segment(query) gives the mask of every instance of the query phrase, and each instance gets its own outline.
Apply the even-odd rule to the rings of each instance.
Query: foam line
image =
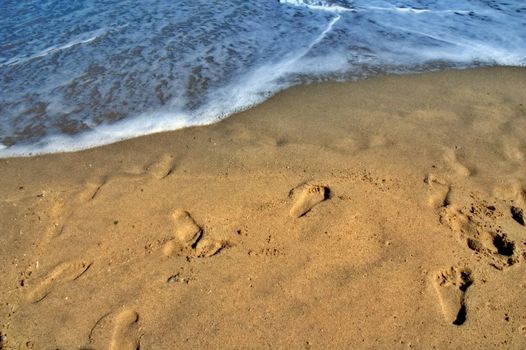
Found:
[[[312,10],[332,12],[343,12],[352,11],[352,9],[341,6],[335,5],[322,1],[313,1],[291,0],[280,0],[280,3],[308,8]]]
[[[0,64],[0,67],[5,66],[10,66],[17,65],[39,58],[55,53],[59,51],[66,50],[72,47],[83,44],[89,43],[95,40],[106,33],[106,31],[101,29],[102,30],[97,31],[94,33],[92,32],[88,38],[84,39],[78,38],[74,39],[67,43],[59,46],[55,46],[49,47],[35,54],[28,57],[15,57],[10,59],[6,62]],[[86,35],[81,36],[85,37]]]
[[[308,53],[311,49],[323,40],[326,36],[333,28],[336,23],[341,19],[341,15],[336,15],[330,22],[324,31],[309,45],[306,51],[302,56],[302,57]]]
[[[400,13],[417,14],[429,13],[438,14],[455,14],[453,13],[466,14],[473,12],[468,10],[439,10],[423,9],[419,9],[407,7],[383,7],[369,6],[367,7],[358,8],[357,11],[365,11],[370,10],[377,11],[396,12]]]

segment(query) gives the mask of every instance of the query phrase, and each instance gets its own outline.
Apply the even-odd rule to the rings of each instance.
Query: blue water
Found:
[[[310,0],[220,0],[154,0],[132,1],[0,0],[0,157],[77,150],[155,132],[211,123],[261,102],[276,92],[293,85],[319,81],[360,79],[374,75],[493,65],[526,66],[526,4],[518,0],[501,1],[467,0],[450,1],[420,0],[385,1],[379,0],[332,1]]]

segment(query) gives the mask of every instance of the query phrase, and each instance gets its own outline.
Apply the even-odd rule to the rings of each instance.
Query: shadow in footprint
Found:
[[[522,209],[518,207],[512,206],[510,210],[511,212],[512,218],[518,223],[523,226],[525,226],[525,223],[523,211]]]

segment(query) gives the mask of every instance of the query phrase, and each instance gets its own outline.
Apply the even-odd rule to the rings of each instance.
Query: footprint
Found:
[[[147,167],[147,172],[155,178],[160,180],[165,178],[171,174],[175,168],[174,159],[172,156],[167,155],[163,155],[160,160]]]
[[[83,190],[78,193],[77,198],[80,202],[87,202],[94,199],[98,194],[101,188],[105,185],[106,181],[106,178],[102,177],[102,178],[91,181],[87,183],[86,184]]]
[[[477,231],[476,226],[467,215],[466,215],[459,209],[455,206],[448,206],[442,213],[440,217],[441,223],[446,225],[450,227],[454,231],[463,235],[470,236],[477,236]]]
[[[460,242],[465,244],[470,249],[481,254],[490,260],[490,265],[500,270],[506,266],[510,266],[519,261],[515,255],[515,243],[508,239],[507,235],[498,230],[494,231],[490,231],[455,207],[449,206],[443,212],[440,219],[442,223],[450,227],[453,231],[457,233]]]
[[[91,264],[83,261],[70,261],[62,263],[57,266],[39,283],[28,293],[27,300],[32,303],[38,302],[45,298],[58,284],[69,281],[73,281],[79,277],[88,269]]]
[[[458,160],[457,155],[453,150],[449,149],[444,153],[444,159],[449,166],[457,175],[461,176],[466,177],[470,176],[472,172],[464,165]]]
[[[209,238],[204,238],[200,240],[199,241],[196,246],[196,255],[199,257],[210,257],[214,255],[220,251],[223,247],[222,243],[216,240]]]
[[[106,182],[106,178],[100,178],[100,179],[87,183],[81,191],[74,197],[68,195],[55,198],[54,201],[49,210],[50,225],[46,228],[44,239],[47,240],[60,236],[63,232],[66,223],[73,214],[73,208],[80,203],[84,203],[94,199],[97,195],[102,187]]]
[[[109,348],[109,350],[138,350],[140,346],[139,338],[137,336],[137,324],[140,316],[133,310],[123,310],[115,318],[113,332]]]
[[[292,189],[289,195],[295,197],[293,205],[290,211],[290,215],[297,218],[302,216],[312,209],[315,205],[323,201],[328,198],[329,194],[329,188],[321,185],[306,184],[298,188]],[[299,190],[300,191],[297,195],[296,192]]]
[[[444,181],[430,174],[423,181],[428,184],[429,188],[428,202],[430,206],[434,208],[438,208],[445,207],[449,205],[449,196],[451,189],[449,185]]]
[[[56,198],[49,211],[50,224],[46,230],[45,235],[47,238],[51,238],[59,236],[63,232],[64,228],[64,224],[66,220],[69,216],[69,214],[66,209],[66,201],[61,198]]]
[[[187,246],[193,246],[201,236],[203,230],[195,222],[188,212],[181,209],[176,209],[172,215],[174,221],[175,229],[175,237],[182,243]]]
[[[447,322],[458,326],[463,324],[467,318],[466,297],[466,292],[467,290],[473,282],[471,271],[468,269],[460,269],[452,266],[450,269],[444,270],[436,274],[433,281],[444,317]]]

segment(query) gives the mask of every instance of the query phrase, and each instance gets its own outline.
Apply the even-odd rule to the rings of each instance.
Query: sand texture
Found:
[[[147,136],[82,152],[0,160],[0,328],[2,349],[371,349],[526,349],[526,340],[526,138],[526,69],[492,68],[465,71],[382,77],[354,83],[333,83],[291,88],[261,105],[216,124]]]

